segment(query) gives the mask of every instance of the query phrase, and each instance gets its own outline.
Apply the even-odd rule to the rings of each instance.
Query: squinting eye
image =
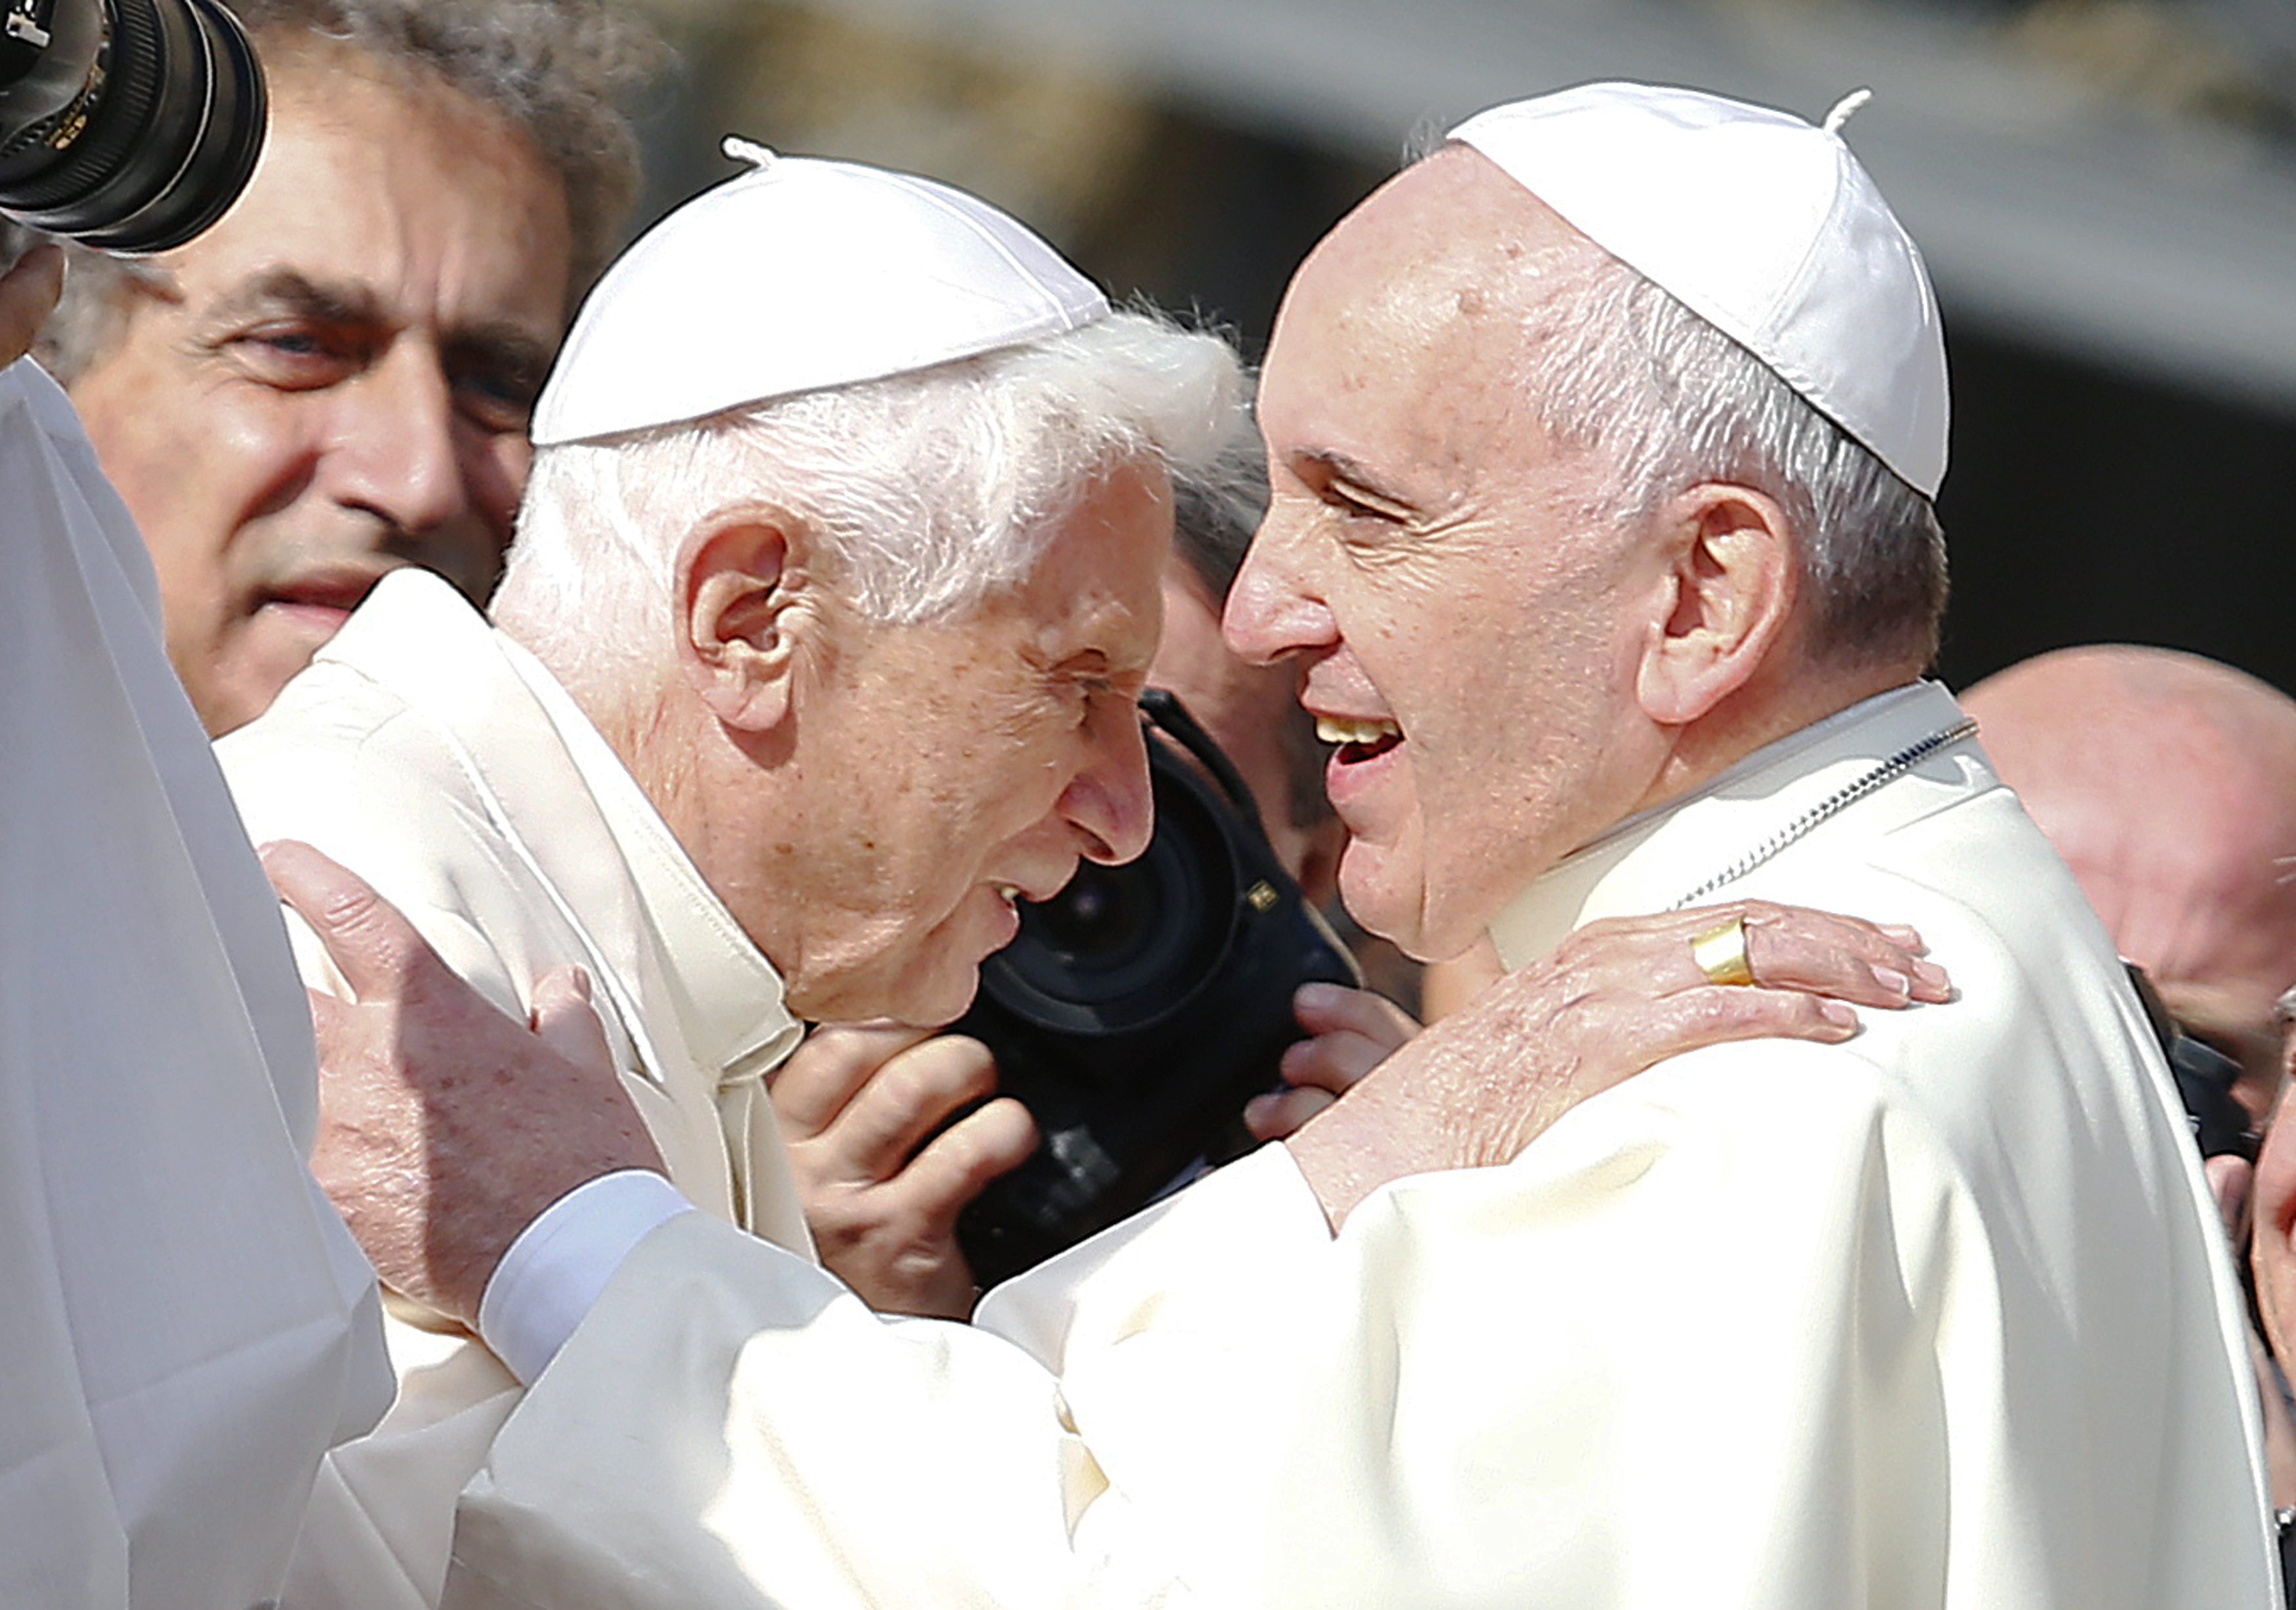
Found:
[[[321,331],[297,325],[258,329],[236,337],[229,344],[230,349],[253,377],[264,384],[285,389],[303,389],[335,384],[357,371],[359,356],[344,343]]]
[[[1334,485],[1326,488],[1324,498],[1326,503],[1350,518],[1393,523],[1402,518],[1399,511],[1340,486]]]
[[[503,377],[468,375],[456,378],[455,388],[461,411],[482,429],[498,433],[526,429],[530,421],[535,396],[534,387],[522,381]]]

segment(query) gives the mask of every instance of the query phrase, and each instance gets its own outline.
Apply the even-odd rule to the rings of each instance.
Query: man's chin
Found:
[[[222,674],[200,679],[196,685],[187,681],[194,694],[194,706],[210,738],[218,739],[257,719],[266,712],[289,682],[310,662],[308,652],[286,665],[275,664],[269,656],[256,664],[242,662],[223,668]]]
[[[1364,931],[1386,940],[1415,960],[1425,960],[1421,954],[1426,915],[1421,879],[1398,864],[1394,852],[1368,846],[1362,839],[1350,839],[1340,862],[1337,879],[1341,900],[1350,919]]]
[[[884,1016],[908,1027],[931,1030],[947,1027],[964,1016],[978,994],[980,977],[978,964],[964,968],[961,977],[936,977],[900,991],[901,998]]]
[[[200,704],[202,716],[214,737],[251,721],[265,712],[287,684],[306,669],[348,617],[346,611],[267,606],[236,634],[236,642],[205,684]]]

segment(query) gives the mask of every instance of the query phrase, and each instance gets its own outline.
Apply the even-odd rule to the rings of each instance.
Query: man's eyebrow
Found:
[[[373,292],[359,285],[323,282],[292,268],[274,268],[257,276],[216,305],[213,316],[225,322],[258,314],[291,313],[332,323],[373,324],[384,322],[381,304]]]
[[[500,322],[450,330],[444,339],[445,356],[452,369],[473,369],[514,377],[538,390],[556,351],[553,344],[516,325]]]
[[[365,285],[317,280],[299,270],[282,267],[261,274],[217,305],[213,317],[225,324],[260,315],[294,315],[328,323],[373,328],[390,323],[381,299]],[[496,322],[449,330],[442,341],[448,358],[458,364],[519,377],[537,389],[554,354],[554,345],[512,323]]]

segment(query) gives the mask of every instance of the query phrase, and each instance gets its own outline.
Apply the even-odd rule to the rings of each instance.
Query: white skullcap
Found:
[[[1448,136],[1480,152],[1572,225],[1742,345],[1921,493],[1934,497],[1946,470],[1948,411],[1947,374],[1939,309],[1917,249],[1836,130],[1865,95],[1847,98],[1821,128],[1786,114],[1687,89],[1600,82],[1495,108],[1461,123]]]
[[[727,154],[754,162],[752,169],[702,192],[660,220],[615,262],[585,301],[535,409],[530,437],[544,447],[698,420],[737,406],[917,371],[1077,329],[1109,314],[1102,291],[1024,225],[972,196],[929,180],[852,163],[776,156],[745,142],[727,141]]]

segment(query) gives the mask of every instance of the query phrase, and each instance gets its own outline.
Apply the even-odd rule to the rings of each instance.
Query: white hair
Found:
[[[1801,565],[1815,603],[1808,651],[1838,663],[1873,663],[1915,649],[1933,657],[1947,592],[1945,542],[1931,503],[1748,351],[1647,277],[1610,255],[1589,246],[1536,323],[1529,391],[1542,426],[1560,440],[1596,451],[1610,471],[1603,517],[1640,518],[1699,481],[1726,480],[1759,489],[1779,502],[1800,536]]]
[[[565,677],[608,660],[659,665],[670,624],[665,603],[678,542],[714,512],[759,501],[785,508],[826,536],[827,582],[867,619],[907,624],[947,617],[1025,580],[1052,533],[1104,473],[1128,460],[1155,459],[1184,480],[1217,458],[1243,406],[1241,363],[1226,341],[1147,313],[1120,312],[1061,336],[917,372],[758,405],[692,424],[537,450],[494,614]]]

